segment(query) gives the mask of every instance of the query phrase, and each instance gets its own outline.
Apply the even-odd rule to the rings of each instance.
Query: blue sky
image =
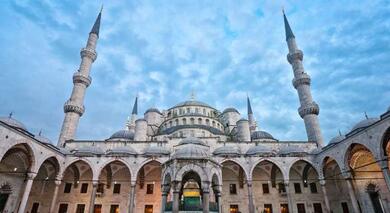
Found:
[[[355,1],[314,1],[310,0],[294,1],[235,1],[231,0],[201,1],[197,0],[187,1],[140,0],[136,1],[89,1],[16,0],[2,1],[0,23],[0,91],[0,115],[6,115],[12,111],[15,118],[23,122],[31,132],[36,133],[41,129],[45,135],[56,142],[63,119],[63,104],[69,97],[72,87],[72,76],[80,64],[79,50],[84,46],[89,32],[102,3],[104,4],[100,37],[97,50],[98,56],[91,73],[93,80],[87,92],[85,103],[86,111],[80,123],[77,135],[78,139],[104,139],[123,127],[137,93],[140,97],[139,106],[140,115],[149,107],[164,109],[189,98],[193,89],[198,99],[220,109],[236,107],[246,116],[246,93],[251,97],[253,109],[260,128],[269,132],[281,140],[306,140],[306,135],[303,122],[297,113],[298,97],[291,83],[293,77],[291,68],[286,59],[287,49],[285,41],[281,7],[285,8],[300,49],[304,51],[304,67],[312,78],[312,91],[314,99],[320,106],[320,122],[326,142],[340,131],[347,133],[354,124],[363,119],[365,110],[370,117],[378,116],[386,111],[390,104],[390,17],[390,2],[385,0]]]

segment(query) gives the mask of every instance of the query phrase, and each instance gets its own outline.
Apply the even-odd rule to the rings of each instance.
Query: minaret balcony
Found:
[[[292,53],[290,53],[287,55],[287,59],[290,64],[292,64],[296,61],[298,60],[301,61],[303,60],[303,52],[300,50],[296,50]]]
[[[304,116],[311,114],[313,114],[318,115],[319,113],[319,108],[318,104],[313,101],[313,102],[304,106],[299,107],[298,111],[300,116],[302,117],[300,118],[304,118]]]
[[[85,110],[84,106],[80,106],[76,103],[72,101],[69,100],[65,102],[64,107],[64,113],[71,112],[73,112],[79,114],[81,116],[82,116]]]
[[[73,82],[74,84],[78,83],[82,83],[83,84],[87,87],[91,84],[92,78],[89,76],[87,77],[82,74],[78,71],[74,73],[73,78]]]
[[[87,57],[89,58],[93,61],[95,61],[97,57],[97,54],[95,50],[88,48],[82,48],[80,52],[81,57],[84,58],[82,57]]]
[[[301,85],[310,85],[311,81],[311,79],[309,75],[305,73],[303,73],[301,74],[292,80],[292,83],[295,89],[296,89]]]

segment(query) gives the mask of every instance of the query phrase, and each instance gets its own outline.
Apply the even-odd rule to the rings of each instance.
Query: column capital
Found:
[[[92,180],[92,183],[93,187],[97,187],[99,183],[100,182],[96,180]]]
[[[326,184],[326,180],[324,179],[320,179],[319,183],[320,183],[321,186],[325,186]]]
[[[36,173],[28,172],[26,175],[26,179],[29,180],[34,180],[34,178],[38,175]]]
[[[61,180],[55,180],[54,182],[56,186],[60,186],[62,182]]]

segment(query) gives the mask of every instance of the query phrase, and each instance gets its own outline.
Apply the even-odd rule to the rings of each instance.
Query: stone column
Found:
[[[92,184],[93,188],[92,186],[92,191],[90,200],[89,211],[90,213],[94,213],[94,208],[96,195],[98,184],[98,182],[97,181],[93,181]]]
[[[203,191],[202,196],[202,201],[203,213],[209,213],[209,205],[210,189],[210,183],[205,181],[201,184],[203,184],[202,191]]]
[[[169,192],[170,187],[169,184],[162,184],[161,189],[162,193],[161,208],[161,213],[164,213],[165,211],[167,201],[167,197]]]
[[[174,181],[172,182],[173,190],[173,200],[172,209],[172,213],[177,213],[179,212],[180,196],[179,198],[180,190],[180,184],[181,186],[180,182],[176,181]]]
[[[352,183],[352,182],[351,178],[347,178],[345,179],[347,184],[349,194],[352,204],[354,213],[360,213],[360,211],[356,196],[354,190]]]
[[[388,189],[390,192],[390,173],[387,160],[384,160],[380,161],[380,164],[383,175]]]
[[[325,207],[326,213],[330,213],[331,210],[329,201],[326,188],[326,181],[324,180],[320,180],[320,183],[324,198],[325,203]]]
[[[36,176],[36,174],[34,173],[27,173],[26,182],[24,191],[19,208],[18,213],[24,213],[25,211],[25,210],[29,196],[33,182],[33,181]]]
[[[132,180],[131,185],[129,199],[129,207],[128,212],[130,213],[134,213],[135,211],[134,212],[135,204],[135,194],[136,184],[135,180],[134,183]]]
[[[59,187],[61,183],[61,180],[56,180],[54,181],[55,185],[54,191],[51,203],[49,211],[49,213],[54,213],[55,211],[55,206],[57,202],[57,199]]]
[[[222,213],[222,202],[221,204],[222,201],[221,196],[221,192],[216,192],[217,201],[216,201],[218,205],[218,212],[221,213]]]
[[[253,194],[252,184],[252,180],[247,180],[248,194],[248,205],[249,213],[254,213],[254,209]]]
[[[290,196],[289,182],[288,181],[284,183],[287,196],[288,200],[288,205],[289,213],[294,213],[294,206],[292,198],[291,194]]]

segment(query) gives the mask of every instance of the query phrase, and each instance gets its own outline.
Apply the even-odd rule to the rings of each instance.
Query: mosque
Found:
[[[70,98],[64,104],[65,116],[57,145],[39,133],[33,133],[11,115],[0,118],[0,212],[5,213],[52,213],[83,212],[96,213],[218,213],[350,213],[390,212],[390,175],[388,155],[390,151],[390,108],[377,117],[367,118],[355,124],[346,135],[340,134],[324,145],[318,117],[319,107],[313,99],[310,88],[311,80],[303,65],[303,54],[298,46],[285,14],[283,14],[288,49],[287,60],[291,65],[294,75],[292,83],[298,94],[300,105],[298,112],[305,124],[307,141],[282,141],[257,126],[249,97],[247,101],[247,112],[240,112],[234,108],[219,109],[193,98],[166,109],[149,108],[142,116],[138,112],[138,98],[135,99],[134,108],[125,128],[114,133],[105,140],[78,140],[75,136],[79,120],[85,110],[83,105],[87,88],[92,82],[90,75],[91,67],[97,56],[96,50],[102,13],[100,12],[89,35],[86,46],[81,49],[81,65],[73,76],[73,88]]]

